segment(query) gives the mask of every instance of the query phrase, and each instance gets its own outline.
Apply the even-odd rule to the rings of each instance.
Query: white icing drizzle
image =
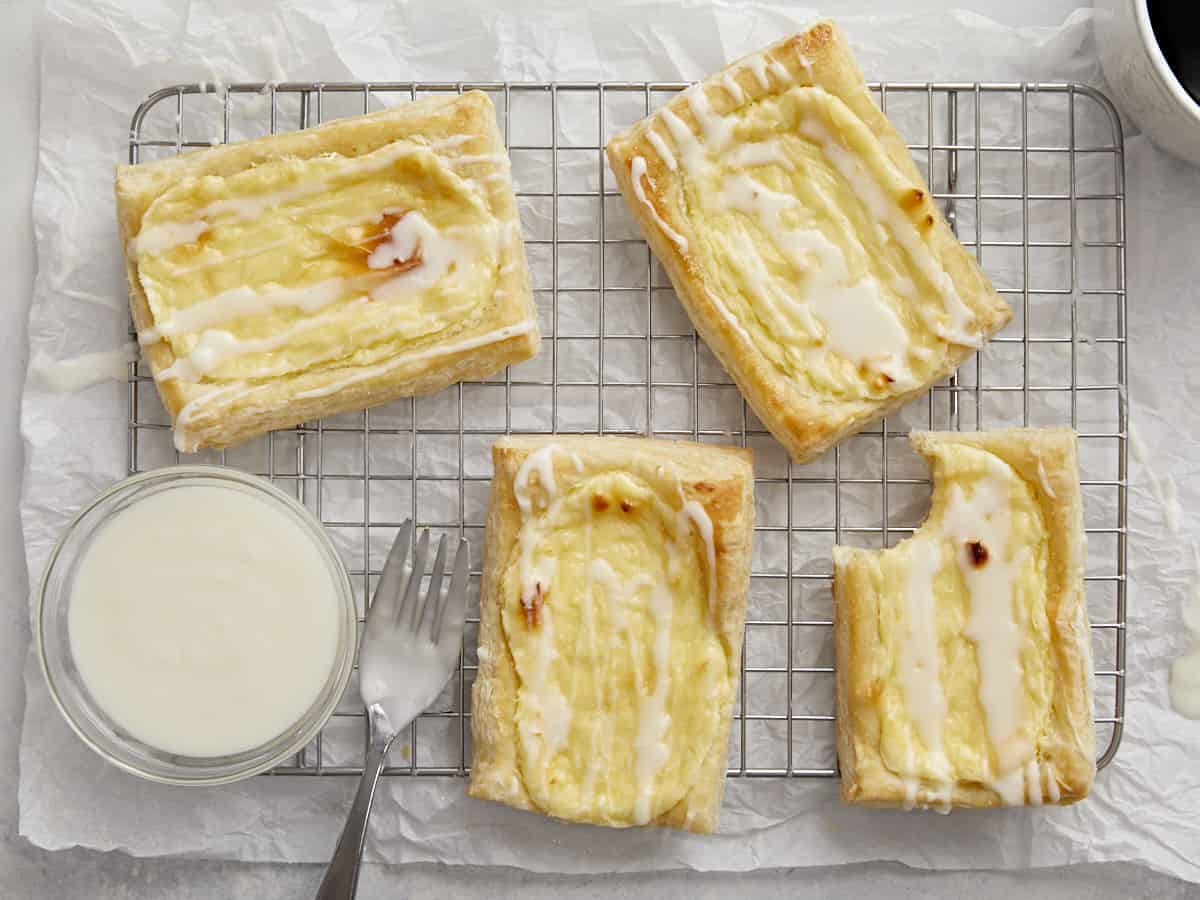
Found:
[[[476,245],[440,234],[419,212],[410,212],[394,223],[388,240],[380,244],[368,259],[368,267],[380,269],[420,254],[418,265],[376,283],[368,292],[370,300],[394,304],[426,289],[452,271],[462,271],[476,255]],[[261,292],[242,287],[197,302],[141,336],[144,345],[185,331],[184,326],[269,311],[274,308],[295,306],[311,313],[336,301],[346,290],[364,283],[362,279],[333,278],[302,288],[276,288]],[[262,339],[238,338],[227,330],[211,328],[201,331],[194,348],[156,376],[160,381],[174,379],[189,382],[197,381],[227,361],[249,354],[271,352],[285,346],[298,335],[328,325],[323,318],[309,318]],[[495,227],[483,229],[487,243],[495,246],[497,238]],[[366,302],[367,297],[359,296],[351,304]]]
[[[211,202],[197,211],[195,220],[153,225],[139,232],[135,246],[139,255],[159,255],[180,244],[192,242],[213,224],[207,220],[226,215],[244,221],[255,219],[265,211],[305,197],[329,192],[332,188],[331,176],[322,178],[311,178],[286,188],[243,197],[228,198]],[[405,156],[431,153],[427,147],[406,141],[396,141],[360,157],[342,158],[331,174],[332,178],[355,172],[369,173],[383,169]]]
[[[744,168],[776,164],[789,171],[794,171],[795,165],[776,140],[768,140],[759,142],[739,144],[732,149],[727,156],[728,161],[737,166]]]
[[[640,156],[635,156],[631,164],[631,176],[633,189],[637,198],[646,208],[654,221],[665,235],[675,243],[681,253],[688,253],[688,241],[676,231],[662,218],[653,204],[647,196],[642,185],[643,176],[654,190],[654,183],[646,171],[646,163],[644,158]]]
[[[1037,472],[1039,481],[1044,493],[1052,499],[1056,498],[1056,494],[1049,480],[1042,458],[1039,453],[1037,456]]]
[[[934,581],[942,561],[942,541],[917,537],[910,541],[909,575],[905,593],[905,623],[901,633],[897,659],[905,706],[936,773],[932,780],[932,787],[926,790],[927,802],[920,804],[927,808],[935,803],[939,812],[948,812],[953,788],[950,764],[943,751],[942,730],[947,711],[947,702],[941,684]],[[916,755],[914,747],[910,742],[907,753],[907,771],[899,776],[905,787],[904,809],[911,809],[917,804],[920,779],[916,773]]]
[[[651,128],[646,131],[646,137],[648,141],[653,147],[670,171],[677,171],[677,161],[664,139],[656,132]]]
[[[212,402],[226,396],[247,393],[245,382],[234,382],[207,391],[195,397],[184,405],[175,419],[173,429],[173,442],[175,449],[182,453],[195,451],[196,447],[194,441],[190,443],[184,438],[186,428],[195,416],[201,412]]]
[[[663,107],[659,113],[681,154],[684,168],[688,173],[694,177],[698,176],[701,170],[707,163],[705,151],[699,141],[683,121],[669,107]]]
[[[537,638],[530,643],[536,648],[531,658],[529,676],[522,680],[523,691],[522,700],[535,715],[519,717],[518,727],[527,755],[532,759],[541,759],[537,739],[541,737],[541,747],[548,761],[565,746],[569,734],[572,712],[565,696],[552,675],[553,665],[558,656],[554,640],[554,625],[551,609],[547,605],[541,611]],[[544,776],[548,766],[539,767]]]
[[[399,367],[430,359],[475,349],[535,331],[537,326],[533,321],[525,321],[458,341],[435,345],[423,350],[397,356],[384,363],[363,368],[354,374],[335,383],[296,394],[298,399],[324,396],[339,391],[352,384],[384,374]]]
[[[767,61],[762,53],[757,53],[748,57],[743,60],[743,65],[751,70],[754,74],[759,84],[764,90],[770,87],[770,83],[767,74]]]
[[[905,791],[902,807],[905,811],[910,811],[914,809],[917,801],[919,781],[916,777],[909,775],[903,775],[901,778]]]
[[[1058,803],[1061,798],[1061,793],[1052,766],[1048,763],[1041,763],[1035,758],[1030,758],[1025,763],[998,777],[993,778],[988,784],[999,796],[1004,806],[1019,806],[1027,803],[1032,806],[1040,806],[1046,803]],[[1045,777],[1045,786],[1043,789],[1043,777]]]
[[[1028,741],[1017,739],[1024,708],[1020,654],[1022,632],[1014,618],[1014,569],[1024,564],[1026,555],[1010,560],[1011,515],[1008,466],[990,454],[986,457],[988,471],[975,482],[970,498],[959,484],[951,484],[943,524],[945,533],[955,544],[957,562],[969,595],[968,616],[962,633],[975,644],[979,673],[979,698],[983,709],[987,735],[996,753],[999,771],[992,779],[992,786],[1007,804],[1022,780],[1022,767],[1033,751]],[[988,553],[985,565],[974,565],[968,543],[980,542]]]
[[[198,332],[239,317],[256,315],[276,309],[294,307],[309,313],[317,311],[340,298],[360,284],[377,283],[377,278],[355,280],[337,277],[296,288],[268,285],[264,290],[258,291],[243,285],[197,301],[189,306],[175,311],[170,318],[139,333],[139,342],[145,347],[163,338]]]
[[[1004,806],[1019,806],[1025,803],[1025,767],[1020,765],[1002,775],[995,776],[988,781],[988,785],[996,792]]]
[[[797,206],[799,201],[793,196],[769,189],[742,172],[723,179],[719,202],[754,219],[794,268],[808,275],[804,302],[792,297],[771,278],[763,260],[745,235],[733,238],[744,245],[735,260],[759,300],[759,308],[777,334],[797,335],[796,325],[816,339],[824,339],[830,349],[857,364],[870,363],[888,376],[897,387],[904,388],[916,383],[906,361],[910,340],[906,330],[883,296],[879,282],[868,276],[852,283],[843,252],[817,229],[786,228],[781,220],[783,212]]]
[[[608,743],[611,747],[613,726],[611,717],[596,714],[591,722],[590,747],[582,790],[584,802],[592,802],[596,792],[596,785],[608,756],[601,748],[601,727],[607,722],[609,732]],[[586,635],[588,659],[598,663],[596,614],[593,593],[592,567],[588,564],[585,568],[582,610],[582,632]],[[593,557],[593,509],[591,503],[584,503],[584,558],[590,561]],[[611,680],[592,677],[594,709],[598,712],[605,708],[605,695],[611,696],[613,689]],[[572,678],[579,672],[577,666],[572,668]]]
[[[563,748],[569,734],[572,711],[563,692],[551,675],[553,663],[558,655],[554,640],[553,616],[549,604],[540,603],[538,613],[538,637],[530,640],[537,647],[528,678],[523,679],[524,697],[534,715],[520,717],[519,729],[526,753],[532,759],[540,759],[537,740],[540,736],[547,761]],[[530,478],[535,472],[542,492],[544,515],[552,518],[557,508],[558,487],[554,477],[553,455],[559,446],[549,444],[529,454],[519,468],[513,482],[513,490],[523,521],[519,536],[519,571],[522,607],[527,611],[548,591],[556,569],[556,560],[552,557],[534,560],[534,551],[541,536],[541,529],[529,520],[535,506],[530,491]],[[547,766],[539,767],[544,776]]]
[[[650,806],[655,779],[667,760],[669,749],[664,739],[670,724],[670,716],[665,712],[670,684],[670,650],[673,607],[671,595],[660,583],[651,588],[649,599],[649,609],[655,621],[655,635],[651,649],[655,670],[654,687],[651,693],[644,699],[639,712],[639,723],[635,744],[637,759],[635,770],[638,786],[634,817],[637,824],[647,824],[650,819]]]
[[[1025,769],[1025,779],[1028,792],[1028,804],[1035,806],[1041,806],[1043,802],[1043,794],[1040,768],[1036,759],[1032,758],[1027,763]]]
[[[791,74],[785,66],[777,60],[772,60],[768,66],[768,70],[778,78],[782,82],[786,83],[792,81]]]
[[[218,329],[209,329],[201,333],[195,345],[189,353],[178,357],[170,366],[156,373],[156,381],[178,380],[187,383],[196,382],[226,362],[247,354],[272,352],[286,345],[296,334],[314,330],[326,324],[322,319],[304,321],[283,333],[264,338],[240,339],[229,331]]]
[[[554,477],[553,454],[561,448],[556,444],[548,444],[528,454],[516,473],[513,486],[515,499],[524,518],[528,518],[534,508],[530,491],[530,478],[535,472],[538,476],[538,482],[546,498],[546,506],[557,497],[557,485]]]
[[[721,82],[724,89],[728,92],[735,103],[740,104],[745,103],[745,94],[736,79],[732,71],[726,70],[721,77]]]
[[[953,782],[946,780],[939,790],[930,794],[936,805],[931,807],[940,814],[945,815],[950,813],[952,808]]]
[[[547,594],[557,566],[556,558],[550,557],[535,560],[534,553],[542,532],[528,521],[534,509],[530,489],[530,476],[535,473],[544,496],[543,505],[547,517],[554,515],[558,491],[554,476],[553,457],[558,448],[558,444],[549,444],[529,454],[519,468],[513,483],[514,496],[520,510],[523,522],[519,538],[520,561],[519,574],[521,584],[520,599],[525,610],[532,610],[541,605],[541,598]]]
[[[796,57],[798,62],[804,70],[810,83],[813,81],[813,64],[812,60],[797,49]]]
[[[429,146],[434,149],[453,149],[458,147],[465,143],[475,139],[477,135],[470,133],[460,133],[446,136],[430,142]]]
[[[894,202],[888,198],[881,187],[863,168],[860,162],[829,130],[824,124],[814,119],[807,119],[800,122],[799,131],[821,146],[823,153],[850,186],[873,218],[882,225],[886,225],[892,236],[904,249],[910,260],[940,293],[949,323],[937,329],[939,336],[948,341],[970,347],[981,347],[982,336],[968,333],[965,328],[974,320],[974,315],[958,295],[953,282],[931,253],[913,224]]]
[[[610,613],[615,630],[625,630],[630,641],[630,649],[634,663],[635,684],[641,685],[644,681],[640,672],[640,648],[628,624],[627,606],[641,589],[649,589],[646,607],[654,620],[654,636],[650,649],[655,672],[652,689],[641,697],[638,713],[638,726],[634,744],[635,752],[634,770],[636,787],[634,818],[636,824],[643,825],[650,821],[654,784],[668,757],[669,749],[665,737],[671,721],[666,709],[670,682],[670,650],[673,607],[671,595],[662,583],[654,581],[645,574],[640,574],[629,580],[622,580],[608,561],[598,558],[592,560],[589,567],[591,578],[606,589]]]
[[[419,253],[420,264],[394,276],[372,290],[372,298],[384,302],[391,302],[409,297],[428,288],[452,271],[461,271],[478,255],[473,244],[443,235],[419,212],[413,211],[401,217],[392,227],[389,238],[372,251],[367,262],[369,268],[381,269],[410,260]],[[490,252],[494,254],[499,242],[499,233],[493,224],[480,229]]]
[[[480,163],[492,164],[506,168],[510,165],[509,157],[505,154],[500,154],[468,154],[450,158],[451,164],[455,166],[468,165]]]
[[[311,314],[348,293],[384,285],[377,274],[345,278],[334,278],[297,288],[289,288],[268,284],[260,292],[244,285],[229,289],[211,297],[199,299],[183,309],[174,311],[171,317],[142,332],[138,338],[144,347],[163,338],[200,331],[237,317],[256,315],[280,308],[297,307]],[[387,214],[403,216],[391,230],[391,245],[395,247],[398,234],[404,240],[414,241],[428,250],[421,261],[425,271],[421,280],[408,275],[372,297],[377,300],[396,299],[395,290],[412,291],[420,289],[422,280],[436,280],[432,273],[445,274],[450,264],[470,255],[470,247],[461,243],[449,243],[437,238],[428,222],[418,212],[386,208],[367,217],[338,221],[333,227],[351,226],[365,222],[378,222]],[[286,244],[287,239],[176,270],[180,275],[231,261],[250,257]],[[481,233],[479,225],[446,228],[444,234]],[[495,245],[494,225],[487,225],[482,232],[486,245]],[[378,247],[370,257],[380,259]],[[400,230],[395,226],[410,219]]]
[[[54,361],[40,352],[30,361],[30,370],[46,388],[56,393],[71,393],[105,381],[125,381],[129,376],[129,365],[138,358],[138,345],[130,341],[117,349],[90,353]]]
[[[683,503],[679,514],[685,526],[688,521],[692,524],[704,544],[706,557],[707,593],[708,608],[710,615],[715,615],[717,594],[717,582],[716,559],[713,524],[705,509],[698,501],[690,500]]]
[[[158,255],[173,247],[194,242],[198,237],[209,229],[209,223],[202,220],[183,222],[170,222],[149,227],[140,231],[133,243],[135,252],[139,255],[148,256]]]
[[[898,659],[905,704],[923,745],[931,755],[940,756],[942,752],[942,729],[947,710],[947,702],[941,685],[934,580],[942,562],[942,541],[915,537],[910,543],[909,574],[905,595],[905,624],[901,631]]]
[[[746,341],[748,345],[753,345],[753,340],[749,334],[728,308],[724,301],[720,298],[705,284],[706,295],[713,306],[730,326]]]
[[[1050,803],[1058,803],[1061,798],[1061,794],[1060,789],[1055,772],[1051,763],[1045,762],[1043,766],[1046,778],[1046,794],[1047,798]]]
[[[686,90],[683,96],[699,125],[710,153],[719,154],[729,145],[733,137],[733,125],[731,121],[713,111],[708,97],[702,84],[696,84]]]

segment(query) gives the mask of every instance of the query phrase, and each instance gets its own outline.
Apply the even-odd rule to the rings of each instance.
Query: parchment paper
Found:
[[[112,168],[125,157],[129,114],[151,89],[180,81],[296,80],[694,79],[835,9],[785,8],[764,3],[696,5],[613,2],[589,11],[484,3],[347,7],[309,0],[286,0],[269,13],[221,2],[114,4],[52,0],[43,21],[41,143],[35,205],[39,267],[30,324],[31,358],[60,358],[121,347],[127,340],[125,298],[112,204]],[[1147,480],[1135,475],[1131,500],[1128,724],[1123,746],[1087,801],[1072,808],[932,814],[843,809],[833,781],[730,781],[720,834],[709,838],[642,830],[624,832],[561,824],[465,798],[462,780],[391,778],[380,787],[366,851],[369,859],[503,865],[563,873],[684,868],[733,870],[888,859],[925,867],[1016,867],[1133,859],[1184,878],[1200,880],[1195,812],[1200,807],[1199,724],[1180,718],[1166,707],[1166,664],[1184,648],[1177,601],[1197,578],[1179,537],[1169,535]],[[142,856],[176,854],[250,860],[326,861],[354,788],[349,778],[264,778],[224,788],[185,791],[143,783],[104,764],[73,737],[53,708],[31,651],[26,668],[27,703],[21,749],[20,832],[40,846],[118,849]],[[1134,415],[1161,479],[1178,479],[1184,533],[1200,532],[1194,517],[1196,411],[1186,398],[1196,390],[1193,335],[1200,317],[1186,296],[1200,275],[1192,243],[1200,202],[1198,175],[1135,137],[1129,141],[1131,280]],[[1055,28],[1010,29],[968,12],[842,18],[867,77],[891,79],[1060,80],[1100,83],[1088,10],[1079,10]],[[126,473],[125,385],[105,383],[74,394],[52,393],[35,375],[26,385],[22,419],[26,464],[22,509],[31,580],[37,581],[53,543],[73,514],[100,489]],[[1092,522],[1114,512],[1103,499],[1088,507]],[[990,273],[1010,281],[1020,271],[1002,261]],[[777,564],[779,551],[760,547],[760,565]],[[1095,347],[1096,366],[1112,364],[1111,349]],[[526,209],[526,229],[538,227],[538,210]],[[988,422],[1001,425],[1014,411],[999,409]],[[916,495],[910,512],[919,522],[924,502]],[[533,405],[513,415],[540,416]]]

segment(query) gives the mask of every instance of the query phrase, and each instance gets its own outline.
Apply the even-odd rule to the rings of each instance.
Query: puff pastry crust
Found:
[[[535,354],[540,341],[508,160],[489,97],[479,91],[456,96],[440,96],[311,128],[117,169],[116,194],[134,322],[181,450],[228,446],[260,433],[485,376]]]
[[[754,514],[751,451],[727,447],[636,438],[549,435],[501,438],[495,445],[480,606],[479,666],[472,693],[473,759],[468,794],[568,820],[612,826],[656,825],[711,833],[717,826],[726,770],[729,726],[739,677]]]
[[[736,382],[755,413],[797,461],[804,462],[926,391],[1012,318],[1010,310],[951,231],[899,134],[876,106],[840,31],[823,21],[730,66],[673,98],[661,109],[613,138],[606,146],[610,165],[630,210],[667,273],[694,326]]]
[[[1074,802],[1087,795],[1095,773],[1091,639],[1083,583],[1085,557],[1076,436],[1070,429],[1014,429],[980,433],[913,433],[912,444],[931,464],[935,483],[931,512],[920,530],[895,547],[881,551],[836,547],[834,584],[837,667],[837,734],[842,799],[847,803],[883,806],[975,807]]]

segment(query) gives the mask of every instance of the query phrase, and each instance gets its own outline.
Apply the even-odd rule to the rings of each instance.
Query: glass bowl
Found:
[[[357,636],[357,616],[354,595],[346,569],[322,526],[301,504],[265,480],[231,469],[213,466],[191,465],[170,467],[133,476],[108,488],[75,518],[51,555],[39,591],[35,636],[42,668],[55,703],[79,738],[109,762],[133,774],[157,782],[185,785],[216,785],[240,780],[267,770],[293,756],[314,739],[336,707],[348,683],[353,667]],[[73,583],[83,557],[100,528],[126,508],[155,493],[186,485],[206,485],[255,494],[290,514],[312,538],[313,549],[326,563],[339,599],[339,629],[335,658],[323,688],[303,716],[269,742],[245,751],[224,756],[198,757],[168,753],[141,741],[120,728],[90,694],[73,658],[68,626]]]

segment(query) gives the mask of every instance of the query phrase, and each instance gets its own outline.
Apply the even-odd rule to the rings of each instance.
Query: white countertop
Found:
[[[37,64],[34,29],[38,0],[0,0],[0,79],[8,88],[0,97],[0,120],[6,124],[7,155],[0,172],[0,210],[7,225],[0,237],[0,269],[9,273],[11,288],[0,316],[0,408],[6,424],[0,435],[0,587],[4,601],[0,616],[0,845],[0,896],[54,898],[229,897],[304,897],[314,892],[320,873],[318,867],[229,863],[172,859],[138,860],[122,854],[75,850],[46,853],[17,837],[17,751],[23,702],[21,671],[29,636],[27,606],[28,588],[17,505],[22,456],[18,427],[18,407],[25,366],[25,320],[32,285],[34,258],[30,205],[37,136]],[[545,877],[509,870],[424,866],[368,868],[364,876],[359,897],[435,896],[492,897],[520,894],[531,899],[569,894],[588,897],[726,897],[734,890],[750,897],[974,896],[981,900],[1011,896],[1014,888],[1037,896],[1061,898],[1194,897],[1194,887],[1132,865],[1117,864],[1003,873],[972,872],[928,873],[892,864],[867,865],[706,876],[680,873],[602,877]],[[956,3],[919,3],[925,7],[971,6],[1012,23],[1055,23],[1077,3],[1009,2],[1002,10],[980,0]],[[857,10],[890,8],[885,0],[849,4]]]

